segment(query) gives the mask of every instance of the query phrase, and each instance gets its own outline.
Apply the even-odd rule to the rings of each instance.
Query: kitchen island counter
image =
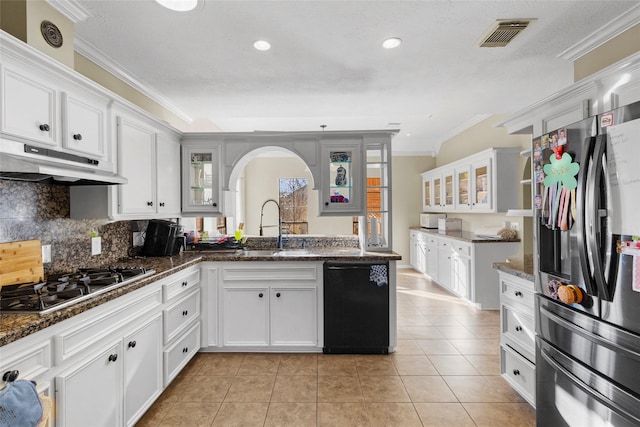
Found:
[[[402,256],[393,252],[364,252],[357,248],[324,248],[320,249],[304,249],[280,250],[274,249],[246,250],[239,250],[230,252],[218,251],[186,251],[176,256],[170,257],[134,258],[120,261],[121,266],[141,266],[147,269],[153,269],[155,274],[114,289],[65,308],[43,315],[36,313],[30,314],[0,313],[0,347],[37,332],[55,324],[169,276],[185,269],[203,262],[230,261],[272,261],[276,262],[287,261],[326,261],[333,260],[356,261],[377,261],[400,260]]]

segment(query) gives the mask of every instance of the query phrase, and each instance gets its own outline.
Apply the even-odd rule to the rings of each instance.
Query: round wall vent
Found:
[[[55,48],[60,48],[63,44],[63,38],[62,34],[57,26],[53,23],[46,20],[41,22],[41,32],[43,37],[47,43],[51,46]]]

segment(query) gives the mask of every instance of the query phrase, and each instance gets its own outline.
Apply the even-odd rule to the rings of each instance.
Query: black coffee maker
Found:
[[[149,257],[170,256],[178,254],[184,243],[184,237],[182,231],[184,227],[171,221],[154,219],[149,221],[146,232],[145,240],[141,255]]]

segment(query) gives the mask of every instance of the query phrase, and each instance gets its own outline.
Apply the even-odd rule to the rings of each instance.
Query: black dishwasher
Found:
[[[344,262],[332,261],[324,263],[324,342],[323,353],[348,354],[389,354],[389,269],[388,262],[377,263],[367,262]]]

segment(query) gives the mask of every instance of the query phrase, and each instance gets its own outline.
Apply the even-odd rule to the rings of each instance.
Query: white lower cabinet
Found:
[[[57,417],[60,426],[86,426],[90,425],[111,426],[123,425],[122,417],[124,413],[124,424],[128,426],[133,425],[151,405],[162,392],[162,335],[161,313],[156,313],[152,318],[135,322],[119,340],[101,347],[88,357],[83,356],[79,363],[73,363],[69,369],[56,377],[55,381],[58,406]]]
[[[317,345],[317,287],[300,287],[296,288],[286,287],[272,287],[270,294],[270,327],[271,336],[270,343],[274,345],[290,345],[313,346]]]
[[[500,355],[501,374],[510,385],[528,402],[535,407],[535,326],[534,303],[535,290],[533,282],[502,271],[498,271],[501,294],[501,348]]]
[[[139,420],[171,381],[200,349],[200,267],[196,265],[157,281],[6,345],[0,347],[0,372],[19,370],[19,378],[36,381],[38,392],[52,397],[55,407],[48,425],[66,427],[83,426],[132,426]]]
[[[162,330],[161,315],[158,313],[149,321],[125,337],[123,341],[124,369],[124,413],[126,425],[131,427],[153,403],[163,390],[162,373],[162,347],[161,343]]]
[[[122,425],[123,385],[122,341],[117,341],[104,346],[98,351],[85,358],[79,363],[57,376],[55,382],[57,411],[57,425],[68,427],[105,426],[112,426],[116,427]]]
[[[164,370],[164,387],[168,385],[200,349],[200,266],[193,266],[171,276],[162,282],[163,305],[163,336],[164,348],[163,352]]]
[[[219,320],[222,338],[221,347],[250,350],[261,349],[305,349],[316,352],[321,346],[319,329],[320,321],[319,317],[321,301],[319,295],[321,280],[322,263],[316,262],[275,263],[270,262],[242,262],[223,265],[219,270],[221,275],[220,285]]]
[[[413,233],[421,233],[424,244],[424,271],[415,269],[425,274],[442,287],[473,304],[479,309],[500,309],[500,290],[496,285],[497,275],[492,266],[492,262],[501,262],[519,251],[519,242],[474,241],[450,237],[445,234],[411,229],[412,239],[417,242],[421,240]]]

